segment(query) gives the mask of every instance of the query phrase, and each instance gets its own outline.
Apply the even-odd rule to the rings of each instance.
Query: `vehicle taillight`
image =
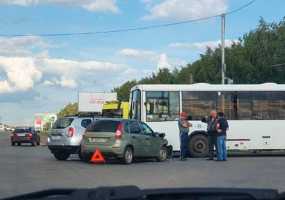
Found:
[[[30,138],[32,138],[32,133],[28,133],[26,136]]]
[[[75,131],[76,130],[72,127],[71,126],[68,130],[68,134],[67,135],[68,137],[72,137],[74,135]]]
[[[117,127],[115,134],[115,139],[121,139],[123,134],[123,126],[121,122]]]

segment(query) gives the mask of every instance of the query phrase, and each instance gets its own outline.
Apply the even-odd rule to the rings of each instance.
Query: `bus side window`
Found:
[[[146,94],[146,100],[145,104],[146,114],[147,121],[173,121],[178,119],[179,117],[179,103],[180,101],[179,92],[159,91],[147,91]]]

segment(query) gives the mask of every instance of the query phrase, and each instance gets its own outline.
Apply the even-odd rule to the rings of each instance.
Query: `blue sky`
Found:
[[[193,61],[199,58],[199,54],[204,52],[206,46],[217,47],[220,36],[220,18],[214,18],[209,20],[158,29],[120,33],[84,36],[62,37],[41,37],[37,34],[48,33],[85,32],[158,24],[198,18],[218,14],[235,9],[250,1],[248,0],[0,0],[0,34],[31,34],[31,37],[0,37],[0,119],[6,123],[17,125],[30,124],[32,123],[34,113],[43,112],[56,112],[67,103],[77,101],[77,91],[109,91],[114,87],[128,80],[145,76],[165,67],[172,69]],[[284,16],[285,0],[256,0],[250,7],[226,17],[226,36],[228,45],[249,31],[255,29],[261,16],[268,22],[279,22]]]

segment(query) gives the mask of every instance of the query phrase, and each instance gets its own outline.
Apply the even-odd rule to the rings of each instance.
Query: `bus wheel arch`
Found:
[[[188,148],[189,152],[192,158],[193,157],[206,157],[208,154],[209,149],[208,148],[208,137],[206,132],[204,131],[195,131],[191,133],[189,137]]]

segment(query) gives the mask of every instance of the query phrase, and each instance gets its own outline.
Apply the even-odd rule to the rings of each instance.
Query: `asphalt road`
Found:
[[[167,161],[163,163],[153,162],[138,162],[131,165],[124,165],[117,163],[98,165],[87,164],[80,162],[76,156],[67,161],[56,161],[45,146],[38,147],[22,146],[11,147],[8,134],[0,133],[0,198],[3,197],[52,188],[81,188],[101,186],[126,185],[136,185],[143,188],[182,187],[236,187],[273,188],[285,191],[285,157],[231,157],[228,162],[223,162],[207,161],[204,159],[190,159],[186,162],[182,162],[176,159]]]

